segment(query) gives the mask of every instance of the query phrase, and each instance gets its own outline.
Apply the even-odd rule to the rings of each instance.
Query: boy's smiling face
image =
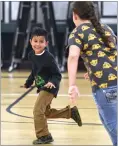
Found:
[[[48,44],[48,43],[45,38],[44,36],[33,36],[31,40],[30,38],[30,41],[32,48],[35,52],[35,54],[39,54],[42,53],[45,48]]]

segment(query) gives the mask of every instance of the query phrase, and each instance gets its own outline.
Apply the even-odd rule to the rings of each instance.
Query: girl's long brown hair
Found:
[[[80,19],[86,20],[90,20],[92,24],[96,30],[97,33],[100,34],[100,35],[104,42],[107,47],[109,47],[110,37],[105,35],[105,31],[103,27],[102,27],[100,23],[99,18],[97,15],[95,8],[94,3],[90,1],[76,1],[78,2],[73,2],[72,7],[72,11],[80,17]]]

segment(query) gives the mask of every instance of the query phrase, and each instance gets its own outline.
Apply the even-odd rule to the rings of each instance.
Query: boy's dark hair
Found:
[[[72,7],[72,11],[78,15],[79,15],[80,18],[84,20],[85,19],[86,19],[90,20],[93,25],[95,28],[97,32],[98,33],[100,34],[105,44],[105,45],[109,47],[110,38],[109,36],[105,36],[105,31],[103,27],[101,25],[99,21],[99,17],[98,19],[95,9],[95,6],[93,2],[89,1],[76,1],[78,2],[73,2]]]
[[[34,26],[31,32],[31,38],[30,36],[31,40],[34,36],[44,36],[47,42],[48,38],[48,35],[46,30],[40,27],[36,26],[35,28]]]

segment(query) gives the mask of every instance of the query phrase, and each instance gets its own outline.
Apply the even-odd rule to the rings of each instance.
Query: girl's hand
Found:
[[[72,103],[76,103],[77,97],[80,96],[80,93],[77,86],[76,85],[74,86],[70,86],[68,92],[70,100]]]
[[[89,80],[89,76],[88,73],[85,73],[84,76],[85,79]]]

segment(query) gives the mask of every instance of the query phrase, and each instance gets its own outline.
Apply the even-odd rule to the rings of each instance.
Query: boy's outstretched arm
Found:
[[[32,71],[25,83],[24,86],[25,88],[29,88],[33,83],[35,78],[34,79],[33,71]]]

